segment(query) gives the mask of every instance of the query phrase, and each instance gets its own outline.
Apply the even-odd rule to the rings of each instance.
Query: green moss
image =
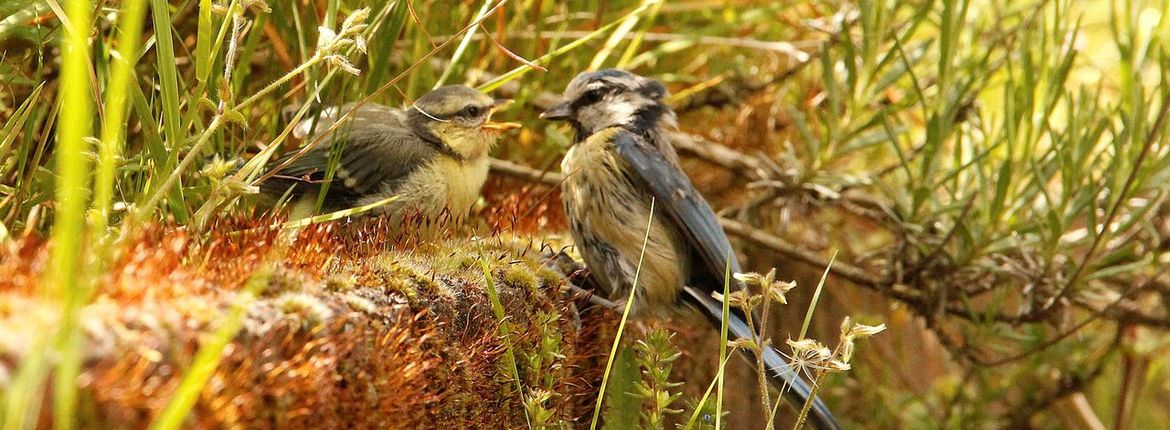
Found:
[[[563,276],[559,273],[547,267],[541,266],[537,266],[535,272],[540,282],[541,286],[545,287],[558,286],[562,284],[565,281]]]
[[[303,278],[296,276],[293,272],[278,267],[276,270],[272,270],[270,274],[267,278],[267,282],[264,289],[260,294],[263,296],[278,296],[287,293],[304,291],[305,287],[305,282]]]
[[[335,274],[327,276],[322,283],[324,290],[331,292],[345,292],[352,291],[356,286],[356,281],[353,275],[348,273],[343,274]]]
[[[435,257],[434,266],[436,270],[443,270],[452,273],[463,273],[473,268],[477,267],[477,256],[472,253],[460,250],[454,250],[453,252]]]
[[[433,278],[433,271],[418,268],[412,261],[406,260],[397,254],[388,254],[381,257],[372,265],[384,288],[401,294],[412,302],[419,300],[421,292],[434,292],[439,291],[439,286]]]
[[[287,316],[291,316],[299,318],[303,326],[310,327],[316,326],[326,321],[333,316],[333,310],[318,298],[308,294],[300,293],[286,293],[276,298],[274,302],[278,310],[279,310]]]
[[[510,264],[503,271],[501,278],[503,285],[514,288],[535,291],[540,284],[536,275],[530,268],[523,264]]]

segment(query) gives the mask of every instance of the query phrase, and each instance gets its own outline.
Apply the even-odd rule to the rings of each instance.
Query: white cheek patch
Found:
[[[626,125],[633,122],[637,113],[645,104],[644,100],[624,96],[611,101],[606,106],[606,115],[609,123],[616,125]]]
[[[632,117],[637,112],[637,106],[626,100],[618,100],[609,106],[611,119],[619,121],[623,123],[627,122],[626,120]]]

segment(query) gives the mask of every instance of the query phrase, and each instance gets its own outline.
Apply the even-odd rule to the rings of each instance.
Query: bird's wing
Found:
[[[317,124],[317,133],[305,142],[314,146],[305,152],[293,151],[272,162],[274,175],[262,185],[262,190],[271,194],[282,194],[295,185],[294,193],[299,194],[319,189],[333,158],[338,159],[334,179],[329,186],[327,200],[346,202],[358,197],[390,187],[403,180],[415,170],[440,154],[435,146],[413,134],[403,124],[400,111],[374,104],[365,104],[357,108],[349,119],[330,132],[331,120]],[[346,105],[337,110],[343,115],[352,105]],[[334,151],[340,151],[340,156],[333,157]]]
[[[617,133],[612,139],[622,160],[632,168],[634,184],[644,186],[655,198],[655,207],[660,209],[674,221],[692,249],[702,260],[703,281],[683,288],[682,300],[696,305],[717,327],[724,322],[722,304],[711,296],[712,290],[723,284],[726,270],[736,273],[741,271],[736,257],[715,213],[695,188],[686,175],[647,142],[638,136],[624,130]],[[762,357],[769,374],[769,380],[783,391],[790,404],[799,408],[813,395],[810,385],[794,372],[783,357],[772,348],[765,348]],[[834,430],[838,427],[826,405],[818,398],[814,398],[809,418],[813,426],[820,430]],[[732,310],[726,321],[733,339],[754,339],[754,334],[739,312]],[[743,288],[738,282],[729,282],[732,289]],[[742,349],[747,355],[752,353],[746,349]]]
[[[294,126],[292,134],[296,139],[304,139],[311,134],[320,134],[328,130],[340,119],[348,114],[347,121],[358,122],[376,121],[391,127],[404,126],[405,120],[401,110],[374,103],[363,102],[347,103],[341,106],[331,105],[323,106],[315,102],[310,104],[307,114]],[[301,104],[293,104],[282,109],[282,120],[286,125],[304,105]]]
[[[696,190],[687,176],[647,142],[635,134],[622,130],[612,138],[617,152],[621,158],[631,169],[634,182],[650,192],[656,199],[655,207],[674,221],[692,249],[702,260],[702,271],[693,271],[693,275],[700,275],[708,281],[695,286],[709,290],[723,283],[727,267],[733,274],[740,272],[740,267],[728,239],[719,223],[718,218],[701,194]],[[733,288],[739,284],[732,282]]]

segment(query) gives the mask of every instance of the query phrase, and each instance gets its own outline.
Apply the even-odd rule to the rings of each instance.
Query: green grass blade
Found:
[[[201,85],[205,85],[212,66],[211,45],[212,19],[211,10],[212,4],[211,0],[200,0],[199,5],[199,14],[197,32],[196,61],[196,77]]]
[[[226,348],[235,337],[244,323],[248,306],[254,301],[256,296],[268,283],[269,270],[262,269],[251,277],[220,325],[199,349],[190,367],[185,372],[175,393],[157,419],[151,426],[151,430],[177,430],[184,422],[187,415],[198,400],[200,394],[222,359]]]
[[[84,218],[90,173],[85,153],[88,149],[86,138],[90,135],[93,115],[93,94],[89,79],[89,35],[92,24],[92,5],[88,2],[74,1],[69,3],[68,13],[70,25],[66,27],[62,50],[63,60],[60,95],[62,99],[55,157],[57,181],[55,216],[46,286],[53,289],[62,306],[62,315],[57,342],[58,363],[54,378],[54,429],[73,429],[76,423],[77,391],[77,379],[80,373],[82,353],[82,330],[78,323],[80,309],[88,298],[81,250],[84,239]]]
[[[731,275],[730,270],[731,258],[726,258],[725,275],[725,279],[723,288],[722,315],[720,333],[720,357],[721,361],[726,360],[727,356],[728,336],[730,312],[729,304],[730,284]],[[722,370],[716,375],[716,380],[718,384],[718,390],[716,393],[716,406],[715,429],[721,429],[723,411],[724,373]]]
[[[805,339],[810,325],[812,317],[817,306],[821,293],[826,282],[827,278],[838,252],[835,250],[832,256],[822,275],[815,291],[811,302],[806,313],[798,339]]]
[[[624,22],[627,18],[638,16],[650,8],[651,3],[644,3],[619,19],[609,23],[543,56],[531,61],[535,65],[545,65],[553,59],[558,57],[579,47],[614,28]],[[528,64],[524,64],[482,85],[478,89],[484,92],[490,92],[509,82],[516,79],[534,68]]]
[[[436,82],[433,88],[437,88],[445,84],[452,75],[465,51],[470,44],[480,26],[476,25],[470,28],[464,35],[452,56],[449,65],[443,72]],[[493,4],[494,0],[485,0],[477,14],[473,17],[472,22],[481,22]]]
[[[603,430],[618,430],[639,428],[640,422],[640,413],[642,409],[641,399],[633,394],[637,391],[637,382],[641,380],[641,372],[633,348],[625,347],[620,347],[611,376],[605,406]]]
[[[176,57],[173,46],[172,25],[168,3],[164,0],[151,0],[151,4],[156,51],[158,79],[161,90],[163,133],[169,154],[165,160],[155,160],[162,168],[159,172],[164,174],[175,171],[175,166],[178,161],[178,153],[185,139],[181,125],[180,104]],[[182,183],[155,180],[156,188],[155,192],[163,192],[169,195],[168,200],[176,218],[181,223],[186,222],[187,215],[180,186],[171,188]]]
[[[299,228],[318,223],[336,220],[361,214],[385,205],[390,203],[399,199],[399,196],[392,196],[375,202],[360,206],[311,217],[295,221],[286,222],[281,225],[281,229],[292,229]]]
[[[513,351],[511,333],[506,314],[499,297],[490,268],[484,255],[481,242],[480,244],[479,253],[479,263],[485,278],[485,289],[488,296],[493,314],[499,321],[499,333],[505,344],[504,355],[505,365],[511,373],[516,387],[517,393],[523,405],[525,395],[520,377],[517,360]],[[531,429],[531,423],[527,408],[524,408],[526,422]]]
[[[10,148],[19,135],[18,131],[24,128],[26,123],[33,108],[39,98],[40,93],[44,87],[43,83],[36,87],[27,99],[14,111],[0,132],[0,160],[5,160],[9,155]],[[0,171],[0,175],[6,172]]]
[[[650,213],[637,267],[634,279],[624,307],[622,317],[609,354],[597,400],[592,416],[590,427],[591,430],[595,430],[597,426],[601,408],[605,395],[606,388],[609,381],[610,375],[620,344],[633,302],[638,285],[639,280],[649,236],[653,222],[653,218],[655,206],[655,199],[651,198]]]
[[[641,18],[639,14],[627,14],[620,22],[591,61],[588,68],[593,70],[602,68],[606,60],[617,47],[617,46],[633,29],[638,23]],[[642,2],[643,8],[651,4],[656,5],[662,3],[658,0],[646,0]]]
[[[697,423],[703,410],[703,406],[709,399],[719,381],[723,377],[729,355],[726,355],[721,358],[720,366],[714,379],[709,384],[703,395],[696,404],[695,408],[687,422],[682,428],[686,430],[692,429]],[[732,353],[736,352],[733,349]]]
[[[639,48],[645,37],[645,33],[649,31],[655,21],[661,6],[666,2],[655,0],[643,22],[641,27],[627,46],[623,54],[619,59],[616,65],[619,68],[626,68],[637,54]]]
[[[140,45],[145,12],[145,0],[125,0],[119,15],[119,37],[118,48],[113,54],[113,68],[105,96],[105,117],[102,124],[101,139],[96,177],[94,185],[95,193],[92,207],[95,212],[94,229],[101,234],[107,225],[114,194],[114,184],[118,158],[125,144],[125,139],[128,109],[127,101],[131,90],[130,84],[134,78],[133,71],[137,58],[136,54]]]

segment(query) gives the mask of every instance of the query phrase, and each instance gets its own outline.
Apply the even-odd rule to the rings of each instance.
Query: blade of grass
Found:
[[[619,19],[609,23],[587,34],[530,62],[535,65],[544,65],[553,59],[577,48],[624,22],[627,18],[637,16],[646,11],[651,4],[644,3]],[[512,70],[501,75],[490,81],[479,86],[478,89],[484,92],[490,92],[509,82],[518,78],[534,68],[528,64],[524,64]]]
[[[606,40],[602,47],[595,55],[591,61],[588,68],[592,70],[600,69],[604,64],[606,60],[617,46],[633,29],[637,24],[641,18],[639,15],[633,14],[623,18],[618,25]],[[661,4],[661,0],[645,0],[641,3],[643,7]]]
[[[730,293],[730,281],[731,275],[730,270],[732,258],[727,258],[725,268],[725,279],[723,288],[722,315],[720,333],[720,355],[721,361],[726,359],[727,355],[728,336],[730,311],[728,298]],[[716,406],[715,429],[722,429],[721,422],[723,412],[724,372],[720,371],[716,376],[718,387],[716,394]]]
[[[399,199],[400,197],[396,195],[368,204],[352,208],[336,211],[330,213],[284,223],[281,225],[281,229],[292,229],[299,228],[318,223],[331,221],[367,212],[390,203]]]
[[[54,377],[54,429],[73,429],[76,423],[77,384],[82,358],[82,331],[78,323],[80,309],[88,297],[81,250],[84,239],[84,218],[90,170],[85,154],[88,148],[86,140],[92,129],[93,107],[92,92],[89,84],[90,46],[88,38],[92,24],[92,6],[89,2],[72,1],[68,10],[70,25],[66,27],[62,50],[61,108],[55,156],[57,181],[55,216],[50,254],[49,270],[46,274],[46,284],[60,300],[62,311],[57,343],[58,364]]]
[[[24,128],[34,105],[35,105],[44,86],[44,82],[36,87],[26,100],[14,111],[0,132],[0,160],[7,159],[9,150],[12,144],[19,135],[18,131]],[[0,171],[0,175],[6,172]]]
[[[615,430],[639,428],[642,409],[642,398],[638,397],[638,384],[642,379],[642,372],[633,348],[627,347],[619,347],[618,354],[615,360],[603,412],[604,422],[603,430]]]
[[[627,46],[621,57],[619,59],[616,66],[619,68],[625,68],[631,61],[637,53],[647,33],[655,21],[660,8],[666,2],[656,0],[646,16],[641,27]]]
[[[220,325],[199,349],[189,369],[185,371],[175,393],[157,419],[151,426],[151,430],[177,430],[184,422],[187,415],[198,400],[200,394],[222,359],[226,348],[242,327],[248,306],[254,301],[256,296],[267,285],[271,268],[259,270],[252,275]]]
[[[158,172],[174,172],[178,157],[179,150],[185,140],[181,127],[180,104],[176,57],[173,46],[172,25],[168,2],[164,0],[151,0],[153,24],[156,38],[155,42],[158,78],[161,90],[163,133],[165,137],[168,154],[166,160],[154,160],[164,167]],[[178,180],[151,181],[157,185],[152,193],[169,193],[168,202],[178,222],[185,223],[187,218],[186,206],[180,186],[171,188]]]
[[[703,395],[697,403],[692,415],[687,422],[682,428],[686,430],[693,428],[696,423],[703,408],[702,406],[708,401],[718,382],[723,375],[730,355],[726,355],[721,358],[720,366],[715,377],[709,384]],[[735,350],[733,347],[732,353],[734,354]]]
[[[805,339],[811,322],[811,320],[818,303],[820,295],[826,282],[828,275],[839,250],[835,250],[828,264],[825,269],[814,293],[812,300],[806,313],[798,339]]]
[[[117,159],[120,155],[125,144],[125,132],[127,124],[127,100],[129,95],[133,69],[137,59],[136,53],[140,45],[145,12],[145,0],[127,0],[122,3],[122,8],[119,14],[119,38],[117,49],[110,54],[114,57],[112,72],[106,92],[105,107],[106,116],[102,125],[97,172],[94,185],[95,195],[91,206],[95,213],[94,230],[100,234],[105,231],[113,199],[115,175],[117,170]]]
[[[525,395],[521,381],[516,358],[512,347],[511,332],[508,324],[507,317],[491,274],[491,270],[484,255],[481,242],[477,241],[479,245],[479,263],[485,278],[485,287],[491,306],[492,312],[499,322],[499,333],[505,344],[504,355],[505,365],[511,373],[519,396],[523,405]],[[527,408],[523,408],[527,425],[531,429],[531,422]]]
[[[480,26],[476,25],[471,27],[464,35],[452,56],[448,66],[436,82],[433,88],[437,88],[445,84],[459,64],[459,61],[466,49],[470,44]],[[494,0],[485,0],[477,14],[473,17],[472,22],[478,22],[482,21],[493,4]]]
[[[197,32],[196,61],[196,78],[201,85],[205,85],[212,66],[211,45],[212,20],[211,7],[212,7],[211,0],[199,0],[199,14]]]
[[[3,430],[22,430],[36,427],[36,420],[40,415],[43,402],[44,382],[49,370],[50,363],[47,354],[52,338],[48,336],[37,338],[31,347],[29,353],[22,359],[16,372],[9,385],[5,390],[3,422]],[[38,329],[42,332],[47,332],[53,329],[37,324],[31,329]]]
[[[636,292],[645,254],[646,247],[653,222],[653,218],[655,206],[655,199],[651,197],[650,213],[637,267],[633,281],[623,311],[622,317],[609,354],[597,400],[594,409],[590,425],[590,430],[596,430],[599,416],[610,374],[619,348],[625,325],[626,325]]]

